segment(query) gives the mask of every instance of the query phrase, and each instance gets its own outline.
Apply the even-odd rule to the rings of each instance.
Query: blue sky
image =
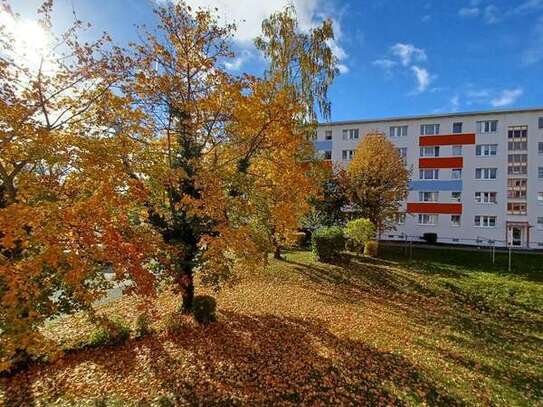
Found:
[[[332,119],[336,120],[516,107],[543,106],[543,88],[540,84],[543,75],[543,0],[351,0],[294,0],[303,29],[307,29],[326,17],[332,18],[336,26],[336,41],[332,44],[341,64],[341,73],[331,89]],[[56,0],[56,20],[61,26],[71,19],[72,5],[79,18],[94,24],[93,32],[108,31],[121,46],[136,38],[135,24],[154,25],[153,0]],[[222,19],[237,22],[239,27],[233,46],[238,56],[227,64],[233,73],[245,71],[260,73],[263,68],[262,61],[252,46],[251,40],[258,32],[262,18],[285,5],[289,0],[187,0],[193,6],[216,6]],[[39,0],[15,0],[10,4],[26,18],[31,18]]]

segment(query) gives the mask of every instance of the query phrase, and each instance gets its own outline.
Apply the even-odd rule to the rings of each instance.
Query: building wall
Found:
[[[318,129],[315,144],[318,151],[331,151],[331,162],[347,167],[350,160],[343,159],[343,150],[355,150],[363,135],[377,131],[382,132],[399,148],[407,148],[406,165],[412,169],[409,197],[402,205],[402,211],[407,212],[405,224],[396,226],[396,230],[385,234],[385,238],[400,239],[406,234],[409,240],[416,240],[425,233],[437,233],[439,241],[446,243],[471,244],[475,245],[490,244],[505,246],[511,238],[511,226],[522,229],[521,246],[543,249],[543,224],[538,224],[538,218],[543,218],[543,201],[538,200],[538,192],[543,192],[543,178],[539,178],[538,169],[543,166],[543,154],[539,152],[538,143],[543,143],[543,123],[539,119],[543,114],[543,109],[457,114],[437,116],[386,119],[379,121],[342,122],[321,124]],[[526,215],[507,214],[508,192],[508,158],[508,154],[528,154],[527,175],[517,177],[527,179]],[[511,126],[527,126],[527,151],[508,151],[508,131]],[[439,191],[438,205],[420,205],[419,191]],[[439,167],[439,180],[425,181],[419,179],[419,168]],[[496,180],[475,179],[476,168],[497,168]],[[431,214],[439,212],[436,226],[418,224],[418,211]],[[476,156],[477,144],[497,144],[496,156]],[[484,204],[475,202],[475,192],[496,192],[497,202]],[[421,158],[420,150],[421,144],[428,146],[439,145],[439,158]],[[476,227],[475,216],[496,216],[496,226]],[[482,133],[477,126],[477,122],[497,120],[496,132]],[[421,124],[439,124],[439,135],[421,136]],[[390,135],[390,126],[407,126],[407,135],[396,137]],[[359,139],[344,139],[343,130],[358,129]],[[462,165],[461,179],[453,179],[451,166]],[[450,223],[451,216],[461,211],[461,226],[455,226]],[[462,152],[461,156],[453,157],[453,143],[462,143]],[[457,190],[462,192],[460,207],[450,194]],[[461,136],[453,133],[453,123],[462,122]],[[332,133],[332,140],[326,140],[326,135]]]

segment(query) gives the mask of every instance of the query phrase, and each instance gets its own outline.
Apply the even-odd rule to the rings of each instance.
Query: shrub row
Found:
[[[327,262],[337,259],[346,246],[347,241],[351,250],[362,251],[363,249],[365,255],[373,257],[377,255],[378,247],[378,242],[372,240],[375,235],[375,228],[371,221],[367,219],[356,219],[347,223],[345,230],[338,226],[328,227],[323,227],[313,232],[311,239],[313,252],[315,253],[320,261]]]

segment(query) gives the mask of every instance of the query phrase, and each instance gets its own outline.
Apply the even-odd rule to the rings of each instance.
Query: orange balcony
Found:
[[[440,214],[462,214],[463,209],[462,204],[452,203],[432,203],[423,202],[419,203],[407,203],[407,212],[410,213]]]
[[[429,146],[452,145],[462,145],[475,144],[475,133],[464,133],[462,134],[441,135],[421,136],[419,138],[419,146]]]

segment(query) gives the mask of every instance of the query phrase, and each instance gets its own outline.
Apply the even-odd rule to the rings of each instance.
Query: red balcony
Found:
[[[410,213],[440,214],[452,214],[457,215],[462,214],[463,209],[462,204],[452,203],[407,203],[407,212]]]
[[[419,146],[429,146],[452,145],[464,145],[475,144],[475,133],[464,133],[462,134],[439,135],[423,136],[419,136]]]
[[[434,158],[419,158],[419,168],[463,168],[463,157],[438,157]]]

